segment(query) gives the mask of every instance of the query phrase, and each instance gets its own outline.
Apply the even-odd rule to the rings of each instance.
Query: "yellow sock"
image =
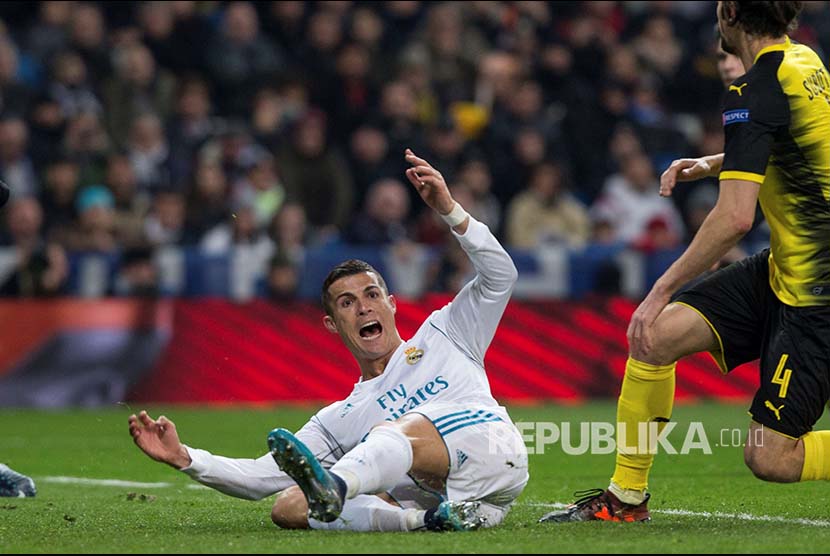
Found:
[[[816,431],[805,434],[802,438],[805,450],[804,457],[804,462],[800,481],[821,480],[830,480],[830,446],[830,431]]]
[[[647,487],[648,475],[655,454],[647,453],[627,453],[626,447],[639,451],[641,445],[640,434],[641,423],[658,422],[658,432],[662,431],[672,412],[675,387],[675,371],[676,363],[664,366],[657,366],[641,362],[629,357],[618,403],[617,416],[618,427],[625,427],[624,438],[621,438],[621,429],[617,431],[617,445],[616,468],[611,482],[624,490],[644,491]],[[642,439],[643,446],[648,447],[647,439]]]

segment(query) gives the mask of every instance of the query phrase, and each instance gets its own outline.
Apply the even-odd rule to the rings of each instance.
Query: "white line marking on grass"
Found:
[[[792,518],[781,516],[759,515],[755,515],[747,513],[703,512],[692,511],[676,509],[665,509],[661,510],[653,510],[653,513],[672,515],[737,520],[765,522],[771,522],[787,524],[795,524],[819,527],[830,527],[830,521],[824,520],[804,518]]]
[[[818,527],[830,527],[830,521],[826,520],[803,518],[793,518],[781,516],[759,515],[744,513],[708,512],[694,511],[678,509],[654,509],[650,513],[682,516],[687,517],[696,517],[763,522],[772,522],[776,523],[804,525]],[[528,502],[517,504],[523,506],[556,509],[566,508],[569,504],[559,503],[551,503]]]
[[[77,484],[95,486],[128,487],[133,488],[164,488],[174,486],[172,483],[162,482],[150,483],[129,481],[110,479],[95,479],[79,477],[57,476],[48,476],[46,477],[41,477],[37,480],[48,483],[67,484]]]

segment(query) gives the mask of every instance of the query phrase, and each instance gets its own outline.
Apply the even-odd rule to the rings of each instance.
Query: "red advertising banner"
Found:
[[[0,340],[0,405],[99,405],[124,400],[146,403],[258,403],[338,400],[348,395],[359,376],[356,363],[337,335],[327,332],[322,324],[322,312],[317,305],[304,303],[280,305],[260,300],[240,305],[220,298],[195,300],[7,301],[0,303],[0,317],[6,325]],[[511,302],[484,361],[495,397],[513,402],[555,401],[574,402],[589,398],[617,397],[627,355],[625,329],[636,304],[619,297],[575,302],[563,301]],[[757,365],[746,365],[724,377],[706,353],[682,360],[678,365],[677,398],[683,400],[711,397],[746,399],[757,389]],[[430,313],[450,300],[448,296],[431,296],[419,301],[398,300],[397,324],[403,338],[409,338]]]

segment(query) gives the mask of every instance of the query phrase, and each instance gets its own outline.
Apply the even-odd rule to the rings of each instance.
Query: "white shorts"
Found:
[[[528,454],[520,433],[504,411],[494,411],[490,408],[475,409],[443,406],[419,408],[418,412],[432,421],[444,441],[449,454],[450,468],[446,485],[446,495],[449,500],[479,500],[486,506],[491,506],[501,517],[494,515],[488,519],[488,525],[495,525],[494,521],[500,522],[509,507],[522,492],[528,481]]]

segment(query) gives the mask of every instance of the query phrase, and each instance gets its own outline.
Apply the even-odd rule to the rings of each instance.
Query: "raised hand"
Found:
[[[160,416],[157,420],[153,420],[144,410],[137,415],[131,415],[128,420],[130,433],[136,445],[145,453],[154,460],[166,463],[178,469],[188,467],[191,463],[191,459],[187,451],[179,440],[175,424],[164,416]]]
[[[433,167],[425,160],[415,155],[411,149],[406,149],[405,160],[413,166],[405,171],[407,177],[426,204],[441,214],[445,215],[451,212],[455,204],[444,179],[440,172]]]

